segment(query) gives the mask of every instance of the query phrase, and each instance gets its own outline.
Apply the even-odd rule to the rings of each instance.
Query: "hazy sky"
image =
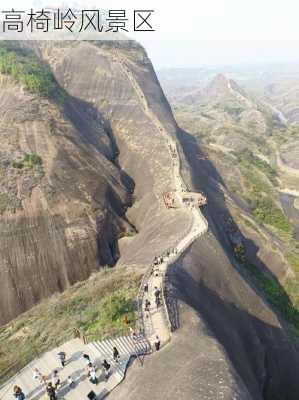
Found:
[[[156,32],[135,34],[135,38],[144,44],[156,67],[194,67],[202,65],[289,61],[299,61],[299,1],[294,0],[188,0],[184,2],[176,0],[54,0],[1,0],[0,10],[10,10],[11,8],[30,11],[31,6],[35,9],[45,7],[61,7],[61,3],[67,7],[88,8],[95,7],[101,9],[115,10],[119,9],[126,10],[130,17],[135,10],[155,10],[151,20]]]
[[[156,68],[183,67],[192,68],[201,66],[241,64],[275,63],[294,62],[299,63],[299,41],[285,41],[273,40],[269,41],[255,40],[247,40],[225,41],[227,40],[189,41],[167,41],[144,41],[143,44]]]

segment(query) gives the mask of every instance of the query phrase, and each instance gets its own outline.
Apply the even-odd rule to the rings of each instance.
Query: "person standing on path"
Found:
[[[60,351],[58,354],[58,357],[60,361],[62,367],[64,368],[66,361],[66,353],[64,351]]]
[[[159,287],[155,287],[154,290],[155,298],[157,298],[155,299],[160,298],[161,291],[159,291],[161,290],[157,288]]]
[[[109,377],[110,371],[111,366],[110,365],[105,358],[102,363],[103,369],[104,367],[105,376],[105,380],[107,381]]]
[[[118,363],[120,359],[119,351],[118,351],[116,347],[113,347],[113,358],[116,363]]]
[[[96,385],[98,383],[98,379],[97,379],[95,367],[91,364],[90,364],[91,366],[89,372],[90,378],[90,382]]]
[[[155,341],[154,343],[156,351],[159,351],[160,347],[160,343],[161,345],[160,340],[160,339],[158,335],[156,335]]]
[[[87,366],[91,363],[91,360],[89,355],[87,354],[83,354],[83,357]]]
[[[145,301],[145,311],[148,312],[149,312],[150,306],[151,304],[149,300],[147,298]]]
[[[157,309],[158,309],[161,304],[160,297],[158,297],[160,296],[156,297],[155,301]]]
[[[38,380],[41,384],[46,384],[46,378],[41,372],[38,368],[34,368],[33,378],[34,380]]]
[[[22,390],[19,386],[14,386],[14,397],[18,400],[25,400],[25,396]]]
[[[69,388],[72,389],[75,385],[75,383],[72,377],[70,376],[68,376],[67,381]]]
[[[57,369],[56,371],[55,369],[52,376],[52,381],[51,379],[52,385],[55,389],[56,391],[60,383],[60,379],[58,373]]]
[[[55,389],[50,381],[47,386],[46,391],[50,400],[57,400],[57,397]]]

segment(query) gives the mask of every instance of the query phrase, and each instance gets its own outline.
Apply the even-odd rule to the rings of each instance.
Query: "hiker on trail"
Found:
[[[107,381],[109,377],[110,371],[111,366],[110,365],[105,358],[102,363],[103,369],[104,367],[105,377],[106,381]]]
[[[50,400],[57,400],[56,391],[51,382],[49,382],[47,386],[46,391]]]
[[[130,327],[130,332],[132,336],[133,341],[135,341],[139,338],[138,337],[135,331]]]
[[[155,339],[155,342],[154,343],[156,351],[159,351],[160,347],[160,339],[158,335],[157,335]]]
[[[120,356],[118,351],[116,347],[113,347],[113,358],[116,363],[118,363],[120,359]]]
[[[159,296],[157,297],[156,297],[155,301],[157,309],[158,309],[161,304],[161,301]]]
[[[95,371],[95,369],[92,363],[91,362],[87,365],[88,377],[92,376],[91,375],[91,373],[94,369]]]
[[[149,300],[147,298],[145,301],[145,311],[148,312],[149,312],[149,309],[151,304]]]
[[[75,385],[75,383],[72,377],[70,376],[68,376],[67,381],[69,388],[72,389]]]
[[[56,371],[55,369],[52,376],[52,378],[51,382],[53,387],[57,390],[58,387],[60,383],[60,379],[58,373],[57,369]]]
[[[98,379],[97,379],[95,367],[91,364],[90,365],[89,374],[90,378],[90,382],[94,384],[97,384],[98,383]]]
[[[89,355],[87,354],[83,354],[83,357],[87,366],[91,363],[91,360]]]
[[[42,374],[38,368],[34,368],[33,379],[38,380],[41,384],[46,383],[46,377]]]
[[[18,400],[24,400],[25,398],[25,396],[22,390],[19,386],[14,386],[14,397]]]
[[[144,293],[148,293],[148,283],[145,283],[144,286]]]
[[[157,288],[159,287],[155,287],[154,290],[154,292],[156,299],[159,298],[160,298],[160,293],[161,295],[160,289]]]
[[[135,331],[134,331],[132,327],[129,327],[129,331],[131,336],[132,336],[132,338],[134,341],[137,340],[137,335]]]
[[[64,368],[66,360],[66,353],[63,351],[62,351],[58,353],[58,357],[60,361],[62,367]]]

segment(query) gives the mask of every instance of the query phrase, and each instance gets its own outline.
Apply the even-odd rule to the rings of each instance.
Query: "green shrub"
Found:
[[[42,164],[42,160],[41,157],[35,154],[27,154],[29,153],[25,154],[23,161],[26,166],[33,167],[35,165],[40,165]]]
[[[12,164],[13,167],[17,169],[21,169],[25,166],[24,165],[22,161],[13,161]]]
[[[29,168],[33,168],[35,166],[42,165],[42,158],[39,156],[33,153],[26,153],[21,161],[13,161],[12,164],[13,167],[18,169],[22,169],[25,167]]]

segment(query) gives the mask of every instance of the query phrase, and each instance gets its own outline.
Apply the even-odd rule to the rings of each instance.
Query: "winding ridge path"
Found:
[[[161,124],[157,116],[153,113],[148,104],[141,88],[131,72],[125,60],[115,51],[115,57],[123,72],[131,83],[146,114],[154,124],[156,128],[165,137],[165,144],[171,156],[173,169],[173,181],[178,200],[188,213],[192,213],[192,223],[173,249],[166,249],[163,255],[158,255],[158,262],[153,263],[148,269],[143,278],[138,295],[139,313],[139,328],[141,332],[137,339],[130,336],[113,338],[85,344],[79,339],[74,339],[67,342],[60,347],[46,353],[34,360],[0,388],[0,400],[8,400],[12,398],[12,389],[14,385],[19,385],[24,391],[28,400],[46,399],[45,386],[33,379],[33,369],[37,368],[44,374],[47,379],[51,379],[52,372],[57,368],[62,383],[58,390],[58,398],[74,400],[87,399],[87,395],[92,389],[95,393],[98,400],[103,398],[123,380],[128,363],[132,356],[141,357],[151,352],[158,336],[163,347],[171,338],[171,330],[168,312],[164,294],[164,280],[167,269],[194,241],[208,230],[208,224],[198,207],[192,208],[185,206],[181,193],[188,190],[180,172],[180,159],[175,140],[171,136]],[[97,369],[97,375],[100,382],[96,385],[91,384],[88,378],[82,356],[85,353],[89,354]],[[106,383],[100,364],[106,358],[111,365],[111,375]],[[61,351],[65,351],[68,359],[66,367],[62,369],[59,365],[57,354]],[[112,353],[114,345],[118,348],[121,360],[117,363],[113,360]],[[155,291],[157,287],[161,293],[161,304],[157,307],[155,301]],[[75,382],[74,388],[70,389],[67,384],[67,376],[71,376]],[[150,305],[145,312],[146,300],[150,301]],[[144,291],[145,284],[149,290]]]
[[[163,347],[170,339],[170,324],[167,307],[163,294],[164,290],[163,284],[168,265],[172,264],[194,241],[208,230],[208,223],[198,207],[190,209],[188,206],[188,212],[192,212],[192,224],[187,232],[178,242],[174,249],[167,249],[162,256],[163,261],[157,266],[150,266],[149,270],[145,275],[141,287],[139,295],[141,303],[141,317],[143,320],[144,330],[144,334],[149,340],[153,347],[157,335],[159,338]],[[175,141],[162,125],[157,117],[150,108],[140,86],[131,72],[125,59],[124,60],[116,49],[114,54],[122,70],[133,86],[145,113],[154,124],[157,130],[162,133],[165,139],[165,143],[171,155],[173,168],[173,179],[176,193],[181,204],[183,206],[182,192],[188,190],[179,170],[181,169],[179,152]],[[162,307],[157,308],[155,302],[155,288],[161,289],[162,297]],[[146,299],[150,302],[149,312],[144,312]],[[148,292],[144,293],[143,286],[148,285]]]

